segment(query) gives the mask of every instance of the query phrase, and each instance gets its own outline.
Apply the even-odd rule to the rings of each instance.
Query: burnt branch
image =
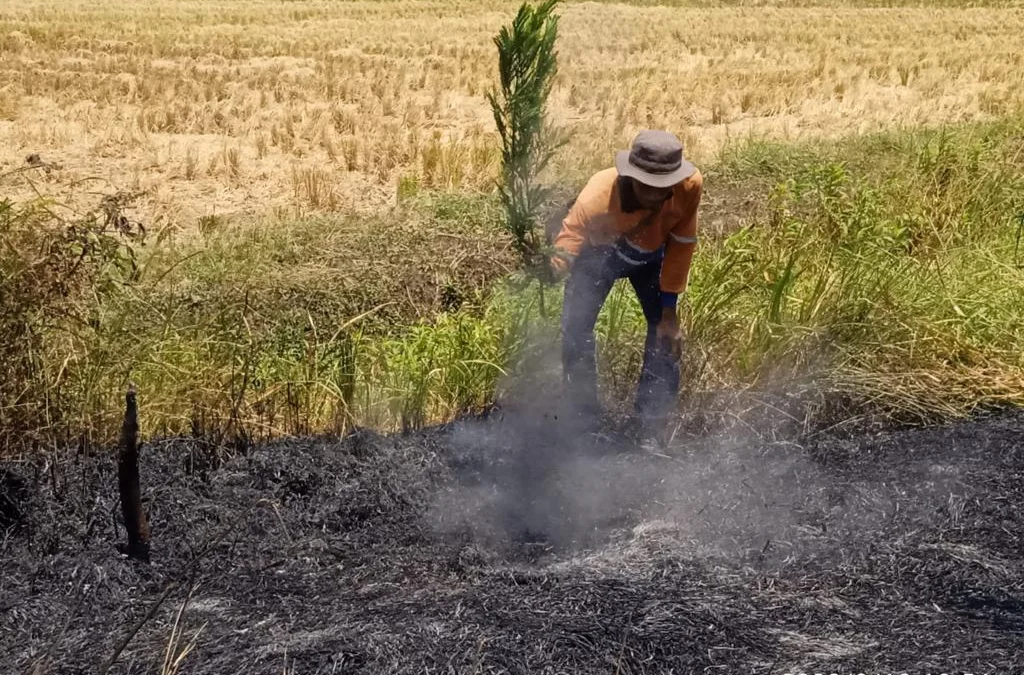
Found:
[[[120,499],[128,540],[127,545],[120,545],[119,550],[131,558],[148,562],[150,550],[150,535],[148,523],[142,506],[138,458],[138,435],[139,431],[137,398],[134,385],[130,385],[126,397],[126,409],[120,437],[118,471]]]

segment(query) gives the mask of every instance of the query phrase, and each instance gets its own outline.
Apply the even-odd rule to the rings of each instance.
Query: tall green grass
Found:
[[[936,130],[890,133],[841,142],[794,147],[764,144],[747,145],[727,155],[719,171],[737,180],[770,184],[762,214],[755,223],[704,249],[695,276],[692,298],[694,335],[698,342],[717,345],[709,357],[730,379],[751,380],[786,362],[792,371],[813,373],[827,385],[896,412],[924,417],[961,414],[980,404],[1024,401],[1024,272],[1015,253],[1016,218],[1024,209],[1024,126],[1020,118],[997,123]]]
[[[103,444],[116,438],[123,388],[130,379],[137,385],[146,434],[204,433],[224,438],[345,431],[361,424],[387,430],[414,428],[489,408],[498,392],[526,376],[557,384],[557,329],[561,290],[516,274],[494,196],[419,196],[420,203],[370,224],[345,218],[217,228],[191,243],[150,241],[145,247],[73,223],[55,222],[39,204],[3,206],[4,333],[26,347],[9,351],[2,403],[6,449],[80,439]],[[715,166],[706,167],[709,193],[754,196],[743,227],[701,240],[685,302],[684,406],[692,406],[719,390],[805,383],[878,412],[924,419],[963,414],[982,404],[1024,403],[1024,261],[1017,249],[1017,216],[1024,212],[1024,119],[939,130],[906,131],[829,143],[797,145],[747,143],[729,150]],[[622,282],[614,290],[598,320],[599,366],[608,401],[624,401],[631,395],[641,360],[644,323],[630,288]],[[69,252],[54,263],[52,283],[36,285],[29,269],[53,250]],[[77,236],[96,242],[87,267],[60,281],[82,249]]]
[[[9,207],[11,227],[3,232],[9,253],[26,238],[44,252],[86,223],[94,226],[88,235],[136,253],[136,266],[129,268],[98,259],[88,276],[78,275],[74,317],[62,307],[55,318],[52,287],[65,281],[34,287],[27,269],[40,264],[11,255],[3,257],[5,271],[18,272],[24,288],[20,296],[4,293],[12,307],[23,307],[26,320],[5,322],[3,327],[23,326],[38,338],[22,368],[6,381],[23,387],[21,394],[10,388],[0,412],[10,413],[9,450],[23,437],[14,431],[34,424],[55,434],[60,441],[108,442],[119,422],[121,393],[129,381],[135,382],[148,432],[164,434],[193,433],[255,439],[283,434],[344,431],[357,424],[393,429],[415,427],[456,411],[472,412],[484,408],[503,359],[484,310],[490,288],[511,262],[489,219],[494,213],[483,200],[423,196],[411,207],[371,222],[347,217],[209,227],[200,239],[158,239],[134,246],[87,216],[68,221],[38,206]],[[58,262],[70,268],[78,248],[63,253]],[[39,409],[61,414],[42,423]]]

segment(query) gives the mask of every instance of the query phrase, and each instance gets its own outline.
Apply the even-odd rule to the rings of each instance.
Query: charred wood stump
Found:
[[[127,544],[117,545],[120,552],[134,559],[148,562],[150,550],[150,535],[148,523],[142,506],[138,458],[138,438],[139,430],[136,391],[134,385],[130,385],[126,397],[126,408],[120,436],[118,468],[119,489],[122,511],[127,532]]]
[[[16,529],[20,528],[26,515],[25,510],[25,504],[30,496],[27,482],[21,477],[8,469],[0,469],[0,535],[10,529]]]

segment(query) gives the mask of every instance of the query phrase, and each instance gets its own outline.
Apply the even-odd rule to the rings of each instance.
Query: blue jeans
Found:
[[[599,312],[616,280],[623,278],[629,279],[644,313],[647,326],[643,363],[636,394],[635,409],[642,417],[651,420],[663,420],[675,402],[679,389],[680,372],[678,360],[658,344],[655,331],[662,315],[660,280],[664,252],[662,248],[644,257],[620,242],[617,246],[584,247],[577,256],[565,285],[563,311],[561,319],[563,378],[568,394],[576,405],[587,411],[598,412],[600,408],[597,394],[595,344],[594,329]]]

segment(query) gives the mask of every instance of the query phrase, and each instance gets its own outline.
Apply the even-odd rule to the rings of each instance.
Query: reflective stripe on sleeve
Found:
[[[646,261],[640,260],[636,260],[628,256],[622,252],[620,248],[616,247],[615,252],[619,257],[628,263],[632,265],[641,265]]]
[[[670,233],[671,236],[676,242],[684,244],[694,244],[698,241],[697,237],[686,237],[677,235],[673,233]]]
[[[650,251],[639,246],[628,239],[624,238],[622,240],[635,251],[643,255],[650,256],[657,252],[655,251]]]

